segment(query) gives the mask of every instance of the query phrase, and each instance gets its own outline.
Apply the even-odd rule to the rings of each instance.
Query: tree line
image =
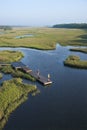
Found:
[[[2,25],[4,26],[0,26],[0,29],[7,30],[11,30],[13,28],[10,26],[6,26]]]
[[[69,24],[59,24],[53,25],[53,28],[65,28],[78,29],[87,29],[87,23],[80,23],[82,24],[75,23],[71,23]]]

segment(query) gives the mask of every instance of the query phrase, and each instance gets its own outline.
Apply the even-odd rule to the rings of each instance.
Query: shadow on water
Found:
[[[73,54],[79,55],[82,59],[87,59],[87,55],[79,52],[70,52],[69,49],[71,47],[63,47],[59,45],[58,44],[56,50],[46,51],[42,51],[33,49],[23,48],[18,48],[12,49],[14,48],[8,48],[14,50],[19,50],[23,52],[25,56],[22,60],[23,64],[24,63],[34,70],[36,70],[39,68],[40,72],[45,76],[49,73],[50,73],[53,83],[50,87],[45,87],[37,82],[36,83],[37,87],[40,89],[41,93],[36,96],[29,96],[28,100],[15,110],[11,115],[4,129],[5,130],[66,130],[82,130],[87,129],[87,71],[85,70],[76,69],[72,68],[64,67],[63,62],[68,55]],[[24,80],[24,82],[31,83],[27,80]]]

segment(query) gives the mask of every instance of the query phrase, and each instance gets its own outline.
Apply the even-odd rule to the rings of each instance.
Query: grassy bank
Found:
[[[66,59],[64,62],[64,65],[77,68],[83,69],[87,69],[87,61],[83,60],[80,60],[80,57],[78,56],[71,55],[67,58]]]
[[[4,63],[9,62],[13,62],[18,61],[24,56],[22,52],[17,51],[13,51],[5,50],[4,51],[0,51],[0,62],[6,62]]]
[[[60,44],[65,46],[66,45],[78,45],[87,46],[87,38],[84,38],[87,36],[87,32],[86,30],[76,29],[67,29],[45,28],[16,28],[12,30],[11,30],[6,33],[2,35],[0,35],[0,46],[3,47],[3,46],[8,47],[26,47],[39,49],[48,50],[55,49],[56,45],[56,43],[60,43]],[[16,36],[22,36],[27,34],[29,34],[33,35],[32,37],[20,38],[16,38]]]
[[[12,112],[13,111],[23,102],[27,99],[28,93],[32,92],[36,90],[37,90],[36,86],[31,85],[22,83],[22,80],[19,78],[15,78],[13,79],[8,81],[4,81],[2,85],[0,87],[0,130],[2,129],[7,121],[9,116]]]
[[[70,51],[74,51],[78,52],[87,53],[87,48],[71,48]]]

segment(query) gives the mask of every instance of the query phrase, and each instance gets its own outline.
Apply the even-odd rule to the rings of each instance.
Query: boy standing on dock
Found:
[[[40,72],[38,68],[37,73],[38,78],[40,78]]]
[[[50,74],[48,74],[48,81],[50,81]]]

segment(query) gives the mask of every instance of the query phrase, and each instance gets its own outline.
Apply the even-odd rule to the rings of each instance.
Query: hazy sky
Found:
[[[38,26],[43,26],[56,24],[63,23],[82,23],[86,22],[87,24],[87,0],[0,0],[0,25],[4,24],[7,25],[21,25]]]

